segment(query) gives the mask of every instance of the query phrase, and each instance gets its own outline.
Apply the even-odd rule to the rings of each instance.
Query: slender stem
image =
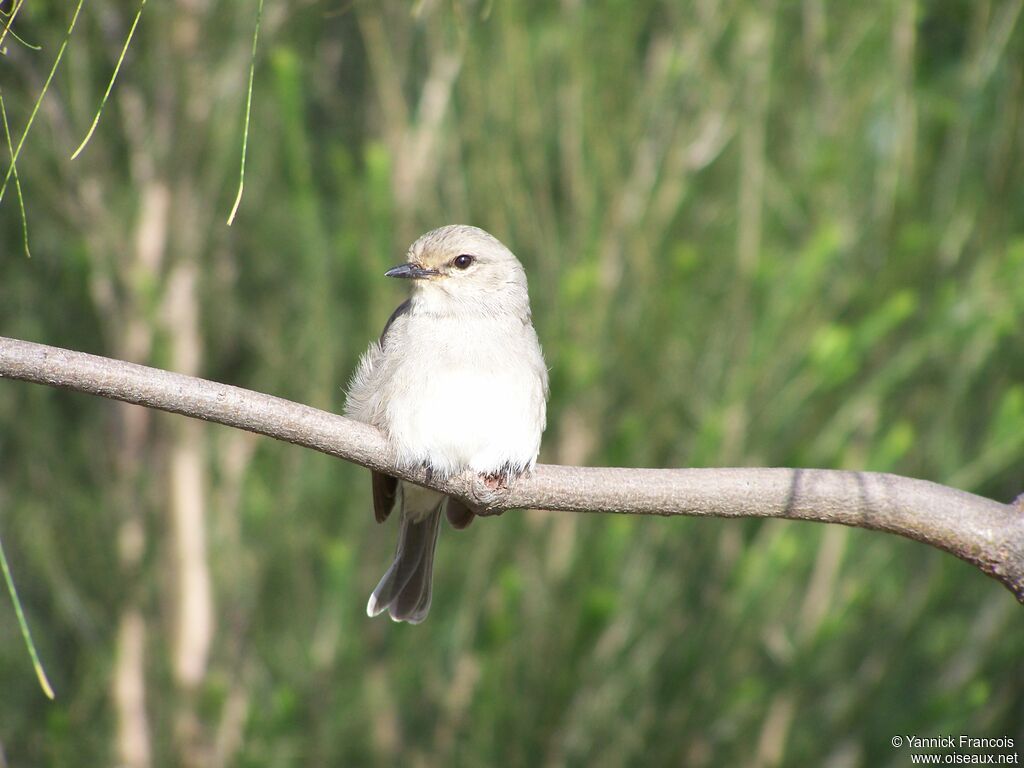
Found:
[[[0,91],[0,118],[2,120],[5,138],[12,158],[12,168],[18,202],[23,234],[23,244],[26,257],[31,258],[29,243],[27,217],[24,203],[24,199],[19,176],[16,165],[14,163],[14,150],[4,101],[2,91]]]
[[[227,220],[227,225],[231,226],[233,222],[241,201],[244,188],[245,169],[253,89],[256,55],[263,10],[263,0],[259,0],[256,23],[254,30],[251,54],[242,142],[242,147],[239,184],[236,196],[231,211]]]
[[[147,0],[142,0],[135,16],[105,91],[91,125],[85,137],[69,159],[74,160],[84,149],[90,140],[97,126],[104,108],[114,85],[139,21]]]
[[[50,71],[31,112],[29,119],[13,154],[11,165],[0,187],[0,201],[2,201],[8,182],[16,167],[17,160],[43,100],[57,70],[62,58],[84,2],[84,0],[79,0],[64,38],[58,51]]]
[[[470,473],[441,478],[418,467],[400,466],[386,438],[376,428],[333,414],[261,393],[157,369],[53,347],[0,337],[0,376],[69,389],[211,421],[303,446],[463,498],[486,515],[514,508],[693,516],[782,518],[842,524],[898,534],[950,552],[1000,581],[1024,603],[1024,513],[1020,508],[926,481],[882,473],[808,469],[634,469],[538,465],[532,473],[502,488]]]
[[[4,550],[0,541],[0,569],[2,569],[4,578],[14,606],[18,623],[40,685],[44,693],[49,699],[53,700],[55,695],[38,656],[16,589]]]

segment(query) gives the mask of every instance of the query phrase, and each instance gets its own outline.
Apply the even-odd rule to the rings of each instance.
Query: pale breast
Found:
[[[385,429],[404,461],[414,464],[425,463],[444,474],[471,469],[478,472],[520,471],[532,465],[536,458],[545,421],[546,371],[533,328],[518,321],[476,321],[470,324],[432,318],[430,323],[410,321],[387,386]]]

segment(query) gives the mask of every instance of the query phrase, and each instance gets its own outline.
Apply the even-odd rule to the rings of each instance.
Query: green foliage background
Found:
[[[194,373],[338,411],[356,359],[404,294],[381,275],[421,231],[449,222],[476,223],[501,237],[523,260],[553,383],[542,461],[637,466],[806,466],[893,471],[1008,500],[1024,489],[1024,39],[1020,0],[834,3],[790,0],[267,3],[258,55],[245,194],[235,225],[224,226],[235,192],[255,2],[208,0],[149,4],[96,134],[80,159],[67,159],[91,123],[135,11],[130,2],[87,2],[19,162],[33,257],[25,257],[13,188],[0,206],[0,333]],[[511,513],[441,537],[431,618],[418,628],[365,618],[364,601],[389,559],[395,530],[372,523],[367,472],[309,451],[50,389],[0,383],[0,527],[57,700],[49,704],[38,690],[9,607],[0,602],[0,765],[825,765],[908,765],[908,751],[890,746],[893,734],[1008,736],[1024,744],[1024,612],[1001,586],[948,555],[877,533],[807,524]],[[185,680],[172,662],[181,626],[176,516],[193,492],[204,516],[215,628],[199,677]],[[27,2],[13,28],[41,52],[6,41],[0,84],[15,135],[20,135],[71,17],[73,3]],[[117,707],[126,616],[142,621],[141,707]],[[126,715],[142,716],[149,755],[132,762],[124,754]]]

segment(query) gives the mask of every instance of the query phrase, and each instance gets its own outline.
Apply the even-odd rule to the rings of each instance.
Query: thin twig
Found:
[[[310,448],[468,500],[485,515],[516,508],[639,514],[779,518],[834,523],[898,534],[950,552],[1000,581],[1024,603],[1024,515],[1019,508],[934,483],[884,473],[802,469],[632,469],[539,465],[531,475],[496,489],[471,472],[444,478],[418,467],[400,466],[385,436],[374,427],[280,398],[167,371],[43,345],[0,337],[0,376],[74,390],[211,421]]]

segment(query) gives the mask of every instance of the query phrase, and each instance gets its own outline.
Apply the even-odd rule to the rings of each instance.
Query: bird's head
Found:
[[[522,266],[512,252],[493,236],[481,229],[465,225],[449,225],[428,232],[414,242],[407,253],[407,262],[389,270],[385,276],[410,279],[419,298],[437,309],[487,309],[500,312],[529,312],[526,276]]]

